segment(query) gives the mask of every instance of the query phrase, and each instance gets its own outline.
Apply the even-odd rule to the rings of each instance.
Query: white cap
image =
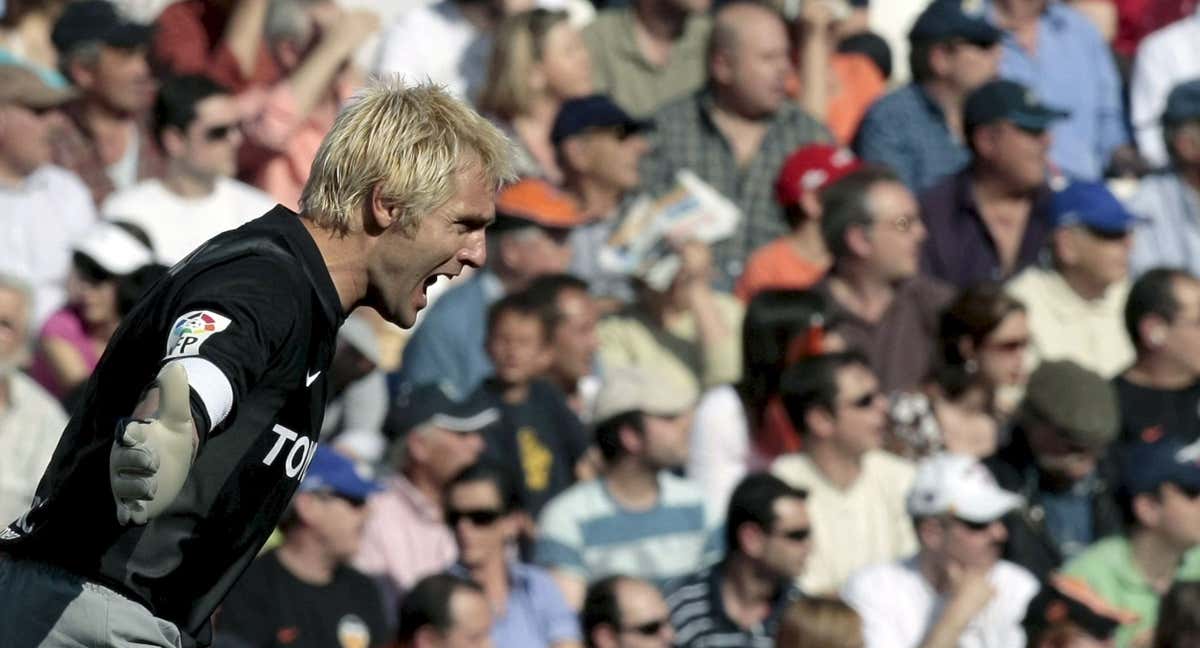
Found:
[[[919,463],[913,485],[907,497],[907,508],[910,515],[920,517],[948,514],[970,522],[981,523],[996,520],[1023,503],[1023,498],[1016,494],[1002,489],[995,481],[988,469],[973,457],[944,453],[926,458]]]
[[[637,411],[652,415],[671,416],[682,414],[694,406],[699,396],[694,385],[673,380],[669,376],[653,373],[643,368],[621,367],[605,369],[603,382],[596,396],[592,421],[598,423],[622,414]]]
[[[154,263],[155,259],[152,250],[123,228],[111,222],[100,222],[82,235],[75,243],[74,250],[85,255],[94,261],[104,270],[114,275],[127,275],[144,266]]]

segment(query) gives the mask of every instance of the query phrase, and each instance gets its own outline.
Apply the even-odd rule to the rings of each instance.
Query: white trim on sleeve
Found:
[[[220,425],[232,410],[234,395],[231,383],[221,370],[209,360],[199,357],[188,357],[171,361],[163,366],[160,374],[171,364],[181,364],[187,372],[189,386],[196,391],[206,409],[210,424],[208,432]]]

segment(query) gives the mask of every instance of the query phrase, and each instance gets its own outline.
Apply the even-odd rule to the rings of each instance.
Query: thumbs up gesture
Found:
[[[195,455],[198,440],[191,414],[190,391],[186,369],[178,362],[169,364],[160,372],[158,382],[158,411],[154,418],[147,420],[131,420],[118,433],[110,454],[110,483],[116,503],[117,518],[121,525],[136,524],[141,525],[160,514],[172,503],[182,488]]]

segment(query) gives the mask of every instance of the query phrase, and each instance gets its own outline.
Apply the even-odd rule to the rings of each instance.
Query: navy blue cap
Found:
[[[1162,121],[1167,124],[1175,124],[1187,121],[1200,119],[1200,78],[1175,85],[1167,97],[1166,107],[1162,116]]]
[[[389,436],[398,438],[421,426],[430,425],[455,432],[474,432],[481,431],[501,420],[499,409],[481,392],[477,391],[474,395],[463,398],[448,384],[431,384],[414,388],[404,385],[397,395],[385,425],[386,431]]]
[[[360,474],[351,460],[324,446],[317,446],[314,455],[309,464],[304,478],[299,487],[300,492],[326,492],[361,501],[365,501],[369,495],[382,489],[379,484]]]
[[[1154,492],[1163,484],[1170,483],[1188,490],[1200,492],[1200,440],[1187,445],[1177,435],[1165,434],[1161,436],[1146,436],[1125,446],[1122,453],[1122,474],[1126,491],[1131,495]]]
[[[60,17],[53,27],[51,38],[58,52],[69,53],[80,44],[97,41],[114,47],[131,48],[146,45],[150,41],[153,31],[151,26],[125,19],[114,4],[106,0],[83,0],[67,3]]]
[[[1033,91],[1018,83],[1006,80],[993,80],[976,89],[966,99],[963,111],[964,130],[968,133],[972,132],[976,127],[1004,120],[1009,121],[1023,129],[1042,131],[1048,128],[1051,123],[1069,116],[1068,112],[1048,107],[1040,102]]]
[[[1115,233],[1128,232],[1139,219],[1124,206],[1108,189],[1103,183],[1095,182],[1074,181],[1052,195],[1049,207],[1050,217],[1055,227],[1064,227],[1080,225],[1102,231]]]
[[[631,131],[647,130],[653,126],[650,122],[633,118],[605,95],[593,95],[585,97],[570,99],[563,103],[555,119],[550,135],[552,143],[557,145],[567,138],[594,128],[623,127]]]
[[[983,3],[971,0],[935,0],[918,17],[909,33],[909,42],[936,42],[959,38],[983,45],[990,45],[1000,41],[1004,33],[985,18]]]

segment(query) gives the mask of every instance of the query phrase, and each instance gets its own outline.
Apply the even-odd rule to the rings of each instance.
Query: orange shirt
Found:
[[[868,56],[857,53],[835,53],[830,56],[829,92],[825,112],[825,122],[838,143],[848,146],[854,138],[861,120],[872,103],[887,91],[886,80]],[[801,101],[802,84],[799,73],[794,71],[788,82],[788,93],[794,100]]]
[[[760,291],[773,289],[787,289],[804,290],[816,283],[825,273],[826,267],[819,265],[804,257],[794,248],[788,237],[781,237],[755,251],[750,257],[743,273],[736,284],[734,292],[738,298],[747,303]]]

